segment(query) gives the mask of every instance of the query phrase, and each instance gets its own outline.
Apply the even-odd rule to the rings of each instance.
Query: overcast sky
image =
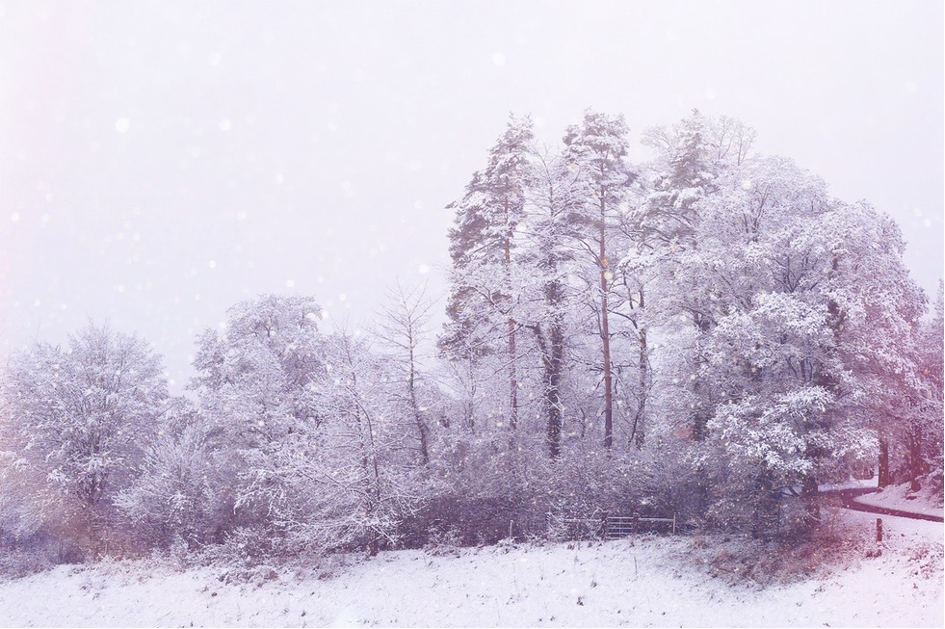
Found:
[[[58,2],[0,0],[0,357],[36,338],[58,342],[90,318],[143,334],[164,354],[177,391],[188,377],[195,333],[223,320],[227,306],[261,292],[312,294],[333,318],[362,322],[397,277],[405,286],[428,280],[431,294],[442,294],[451,214],[443,207],[458,196],[511,112],[532,112],[543,139],[555,144],[586,107],[624,113],[635,137],[648,126],[672,123],[694,108],[738,117],[758,130],[761,151],[788,156],[827,179],[835,196],[852,201],[863,197],[898,220],[909,243],[906,259],[921,286],[933,293],[943,272],[943,10],[940,0],[902,2],[455,2]]]

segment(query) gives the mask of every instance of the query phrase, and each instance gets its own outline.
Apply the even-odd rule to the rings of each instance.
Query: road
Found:
[[[843,507],[852,510],[883,515],[938,522],[944,522],[943,517],[934,515],[917,513],[875,506],[856,502],[855,498],[868,493],[873,493],[879,490],[875,488],[864,488],[862,489],[850,489],[825,491],[824,494],[837,496],[841,501]]]

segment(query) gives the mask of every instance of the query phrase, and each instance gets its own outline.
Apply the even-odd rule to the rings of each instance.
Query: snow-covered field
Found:
[[[119,562],[87,567],[63,567],[27,578],[0,583],[0,626],[314,626],[337,625],[443,626],[866,626],[927,627],[943,626],[942,524],[886,518],[887,541],[880,556],[867,557],[865,552],[837,565],[830,573],[784,585],[761,586],[751,581],[732,582],[694,567],[688,538],[646,538],[593,544],[499,547],[464,550],[438,557],[419,551],[386,552],[371,560],[356,558],[346,567],[274,572],[261,571],[247,582],[226,584],[213,569],[193,569],[182,573],[151,562]],[[843,512],[843,524],[868,536],[874,519],[869,514]]]
[[[913,494],[909,490],[909,483],[891,486],[879,492],[856,497],[855,501],[864,504],[920,514],[943,516],[943,507],[927,488]]]

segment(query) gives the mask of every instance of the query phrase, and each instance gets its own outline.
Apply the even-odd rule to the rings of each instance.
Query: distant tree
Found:
[[[388,303],[383,307],[375,334],[383,345],[391,352],[391,366],[397,376],[392,391],[393,397],[407,408],[415,426],[420,462],[425,465],[430,462],[431,429],[429,407],[421,400],[429,394],[424,384],[421,363],[421,346],[427,335],[426,327],[430,320],[433,303],[425,298],[425,286],[406,293],[399,283],[388,294]]]

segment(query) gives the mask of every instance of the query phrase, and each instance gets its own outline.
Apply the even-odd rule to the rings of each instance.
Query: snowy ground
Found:
[[[872,478],[866,479],[850,479],[844,482],[828,484],[819,484],[817,490],[821,492],[854,489],[877,488],[877,478],[875,474]],[[795,487],[796,492],[801,492],[801,487]]]
[[[463,550],[456,555],[432,556],[420,551],[389,552],[371,560],[358,559],[325,575],[324,569],[262,573],[248,582],[221,583],[219,570],[197,569],[181,573],[149,562],[120,562],[82,568],[65,567],[19,580],[0,582],[0,626],[322,626],[326,625],[459,626],[889,626],[943,626],[942,524],[886,517],[887,540],[879,557],[861,552],[836,566],[830,575],[769,587],[712,576],[693,565],[689,538],[653,538],[595,544],[501,547]],[[843,511],[842,525],[866,539],[875,520],[870,514]]]
[[[914,513],[943,516],[943,507],[930,491],[924,489],[914,493],[909,492],[909,483],[888,487],[881,491],[857,497],[855,501],[864,504]]]

